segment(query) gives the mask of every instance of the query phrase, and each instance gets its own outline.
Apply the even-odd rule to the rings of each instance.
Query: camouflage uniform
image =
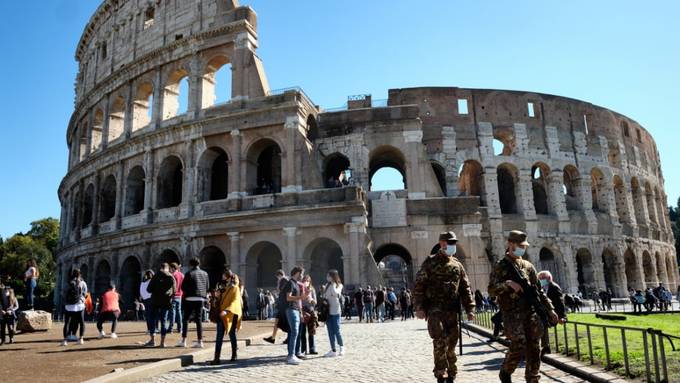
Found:
[[[426,312],[429,336],[433,339],[434,357],[435,366],[433,371],[436,378],[443,378],[448,370],[448,377],[455,377],[457,373],[456,363],[457,359],[455,350],[459,335],[458,320],[459,310],[461,301],[467,313],[474,312],[475,306],[468,279],[463,265],[455,258],[440,251],[439,254],[432,255],[426,259],[416,277],[413,299],[416,310]]]
[[[539,381],[540,359],[540,344],[544,326],[534,309],[520,293],[515,293],[513,289],[504,282],[508,280],[513,280],[511,262],[515,262],[519,270],[530,283],[536,286],[540,299],[548,313],[554,308],[540,286],[535,268],[530,262],[523,259],[512,260],[507,253],[504,258],[496,263],[490,277],[488,291],[490,296],[495,296],[499,305],[504,323],[505,335],[511,342],[510,347],[507,353],[501,369],[510,375],[515,371],[524,352],[526,361],[525,376],[526,382],[534,383]]]

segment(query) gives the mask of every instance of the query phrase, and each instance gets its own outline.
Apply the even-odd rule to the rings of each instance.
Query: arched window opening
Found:
[[[447,190],[445,170],[444,167],[439,164],[435,162],[432,162],[431,165],[436,178],[437,182],[440,187],[443,196],[447,196]]]
[[[155,8],[151,7],[148,7],[144,13],[144,19],[143,30],[145,30],[153,26],[154,25],[155,17]]]
[[[175,156],[170,156],[163,160],[159,171],[158,178],[157,208],[161,209],[166,208],[179,206],[182,201],[183,173],[183,166],[181,160]]]
[[[282,184],[282,152],[278,144],[274,141],[270,139],[263,139],[252,145],[248,152],[247,159],[248,163],[247,168],[247,186],[250,193],[254,195],[259,195],[275,193],[280,193]]]
[[[141,265],[139,261],[136,257],[132,256],[126,259],[121,267],[120,276],[120,282],[118,287],[118,291],[121,297],[120,304],[123,313],[127,313],[128,310],[135,310],[135,299],[137,299],[139,295],[139,290],[141,282]]]
[[[402,246],[398,244],[385,244],[377,249],[374,255],[375,261],[378,265],[386,284],[396,288],[410,288],[413,284],[413,271],[412,258],[409,252]]]
[[[71,230],[75,230],[77,228],[78,218],[81,213],[81,209],[82,203],[80,200],[81,196],[81,194],[78,190],[75,194],[73,202],[73,207],[71,210],[71,214],[72,214],[70,222],[71,224]]]
[[[550,169],[544,164],[540,163],[533,166],[532,171],[532,185],[534,206],[536,214],[545,215],[550,214],[548,199],[548,181],[547,177],[550,173]]]
[[[548,271],[552,274],[554,282],[555,282],[559,285],[562,285],[561,280],[561,275],[559,267],[553,252],[549,248],[543,247],[539,253],[540,269]]]
[[[334,269],[339,272],[341,279],[344,279],[344,274],[343,255],[342,250],[338,243],[333,240],[326,238],[318,238],[308,245],[304,253],[304,258],[305,262],[309,267],[308,273],[316,285],[324,283],[328,270]]]
[[[95,279],[94,294],[92,298],[94,302],[104,294],[109,287],[111,280],[111,269],[110,264],[106,261],[101,261],[98,265],[96,269],[95,275]]]
[[[630,138],[630,133],[629,126],[626,121],[621,121],[621,126],[624,136],[628,138],[629,136]]]
[[[494,127],[493,132],[494,137],[493,142],[493,150],[495,156],[511,156],[513,152],[515,147],[515,143],[514,130],[512,127]]]
[[[369,157],[369,177],[370,181],[369,186],[369,191],[403,190],[407,189],[405,160],[402,153],[396,148],[389,146],[383,146],[374,150]]]
[[[646,223],[646,218],[644,215],[644,205],[645,203],[643,190],[642,190],[638,180],[635,176],[631,180],[631,187],[633,199],[633,203],[634,209],[636,216],[636,220],[639,225]]]
[[[173,263],[181,264],[181,260],[179,255],[174,251],[170,249],[164,249],[161,253],[156,259],[154,267],[156,269],[160,268],[161,264],[164,263],[170,264]]]
[[[85,158],[88,153],[87,152],[87,143],[88,137],[87,139],[88,131],[88,125],[87,123],[83,123],[80,128],[78,140],[77,144],[79,145],[78,150],[79,148],[79,159],[77,160],[81,161]]]
[[[634,253],[631,249],[627,249],[624,255],[625,271],[626,276],[627,280],[628,289],[632,289],[636,290],[644,288],[643,284],[642,275],[637,259]]]
[[[106,222],[110,220],[115,216],[116,206],[116,180],[113,175],[109,175],[105,180],[102,186],[100,196],[100,222]]]
[[[117,139],[123,136],[124,130],[125,115],[126,105],[126,100],[121,96],[117,96],[113,101],[110,107],[109,114],[108,137],[108,142],[112,142]]]
[[[188,106],[189,87],[188,82],[188,72],[184,69],[179,69],[171,74],[168,78],[164,91],[163,102],[163,121],[177,116],[186,113]]]
[[[207,150],[202,156],[199,162],[198,169],[199,198],[201,202],[205,201],[226,199],[228,194],[228,157],[225,151],[220,148],[215,147]]]
[[[592,255],[587,249],[579,249],[576,256],[577,264],[577,277],[579,286],[578,288],[582,293],[584,297],[590,297],[592,293],[596,291],[595,279]]]
[[[485,207],[484,192],[483,168],[479,162],[472,160],[468,160],[459,168],[458,181],[458,186],[461,196],[480,196],[480,205]]]
[[[617,213],[619,217],[620,223],[631,223],[631,218],[628,210],[628,206],[625,186],[622,180],[619,176],[615,176],[613,180],[616,206]]]
[[[564,191],[567,210],[579,210],[579,203],[577,193],[578,188],[577,183],[580,177],[578,170],[573,165],[569,165],[564,168],[563,173],[563,191]]]
[[[650,223],[654,224],[658,224],[657,218],[656,207],[655,201],[654,192],[649,182],[646,182],[644,186],[647,206]]]
[[[350,162],[348,158],[339,153],[334,153],[327,157],[325,163],[324,178],[326,187],[329,188],[341,187],[349,184],[348,176],[346,171],[350,168]]]
[[[307,121],[307,137],[310,141],[314,141],[315,140],[319,137],[319,133],[318,124],[316,119],[313,115],[309,115]]]
[[[658,282],[656,274],[656,266],[653,260],[651,254],[647,251],[643,251],[643,263],[644,281],[647,286],[656,286]]]
[[[623,283],[620,263],[621,262],[611,250],[605,249],[603,252],[601,257],[604,270],[604,276],[606,288],[613,292],[617,296],[621,297],[626,296],[626,288]]]
[[[86,189],[82,203],[83,205],[83,212],[82,223],[81,227],[84,228],[91,224],[93,219],[93,215],[94,209],[93,210],[94,198],[94,184],[89,184]]]
[[[210,246],[205,248],[200,252],[199,257],[201,261],[201,268],[208,273],[209,279],[209,285],[211,289],[215,288],[218,283],[222,278],[223,273],[226,266],[226,258],[222,250],[215,246]]]
[[[607,208],[607,203],[604,186],[605,182],[604,175],[600,169],[594,168],[591,172],[591,182],[592,204],[592,209],[597,212],[605,212]]]
[[[518,211],[517,206],[516,192],[517,182],[517,172],[515,168],[508,164],[503,164],[497,168],[497,178],[499,195],[499,199],[501,211],[502,214],[517,214]]]
[[[206,67],[202,80],[202,108],[207,108],[217,104],[229,102],[231,99],[231,78],[232,74],[231,67],[229,60],[226,56],[217,56],[209,61]]]
[[[145,170],[140,166],[135,166],[130,172],[127,179],[125,207],[125,216],[139,214],[144,209],[145,187]]]
[[[102,144],[103,135],[104,115],[103,111],[98,108],[95,112],[93,118],[93,124],[91,130],[91,146],[90,153],[94,152],[100,149]]]
[[[133,104],[133,115],[132,132],[137,131],[147,126],[151,122],[153,109],[153,85],[149,81],[140,85],[137,89]]]

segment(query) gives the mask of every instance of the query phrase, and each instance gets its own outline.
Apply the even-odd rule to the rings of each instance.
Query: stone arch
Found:
[[[202,108],[208,108],[218,103],[229,102],[231,98],[231,69],[230,60],[225,54],[220,54],[211,58],[207,63],[204,69],[202,79]],[[217,91],[218,87],[228,89],[228,97],[220,97]],[[220,84],[223,80],[227,84]]]
[[[162,263],[169,263],[167,264],[174,263],[181,264],[181,258],[175,250],[171,249],[164,249],[156,258],[153,269],[155,273],[159,270]]]
[[[590,293],[597,288],[595,280],[595,271],[593,263],[593,258],[590,251],[585,248],[581,248],[576,252],[577,270],[577,278],[579,286],[579,290],[583,293],[584,297],[590,297]]]
[[[666,226],[666,213],[667,207],[665,207],[664,199],[662,198],[662,194],[658,187],[654,187],[654,197],[656,205],[657,213],[657,220],[660,228],[665,230]]]
[[[333,153],[325,158],[324,163],[324,171],[323,175],[325,184],[327,188],[339,187],[339,186],[347,184],[348,180],[347,177],[346,170],[350,168],[350,161],[346,156],[340,153]]]
[[[82,202],[83,208],[83,214],[81,227],[84,228],[91,224],[93,219],[94,207],[94,185],[91,183],[86,187]],[[79,203],[77,199],[75,203]]]
[[[197,171],[198,196],[200,202],[226,199],[228,195],[229,157],[224,149],[217,147],[210,147],[201,156],[198,162]]]
[[[671,251],[666,257],[666,270],[669,282],[669,290],[676,288],[676,284],[680,284],[680,281],[677,280],[677,261],[675,256]]]
[[[277,286],[277,281],[275,277],[275,272],[283,267],[281,251],[277,245],[271,242],[263,241],[255,244],[248,250],[246,257],[245,287],[253,293],[257,288],[262,288],[266,290],[276,290]],[[251,292],[250,296],[255,296]]]
[[[324,283],[326,275],[329,270],[334,269],[338,271],[342,279],[344,280],[343,252],[339,244],[334,240],[327,238],[317,238],[310,243],[306,248],[303,254],[305,263],[308,267],[308,273],[316,285]]]
[[[102,145],[103,135],[104,118],[105,118],[103,110],[101,108],[97,108],[94,112],[90,134],[91,136],[91,144],[90,153],[94,152],[100,149]]]
[[[73,205],[69,212],[70,216],[70,229],[75,230],[78,225],[78,217],[80,217],[82,213],[81,207],[83,204],[81,200],[81,195],[80,191],[76,191],[73,199],[72,205]],[[81,218],[84,219],[84,217]]]
[[[563,191],[565,195],[567,210],[579,210],[578,191],[578,182],[580,178],[580,174],[578,170],[575,166],[571,165],[567,165],[563,170]]]
[[[388,168],[394,169],[401,174],[402,178],[403,189],[407,189],[407,184],[406,161],[402,152],[398,149],[392,146],[384,145],[374,149],[369,156],[369,190],[386,190],[382,185],[373,185],[373,179],[377,172],[383,169]]]
[[[130,256],[126,258],[121,267],[119,275],[119,282],[118,291],[121,297],[121,301],[120,304],[122,312],[124,313],[128,310],[135,310],[134,300],[139,297],[139,289],[141,282],[141,274],[142,272],[141,263],[136,256]]]
[[[651,254],[646,250],[644,250],[642,256],[642,270],[643,268],[645,286],[655,286],[658,282],[656,272],[656,264],[652,258]]]
[[[553,279],[558,285],[562,286],[562,275],[558,261],[553,250],[548,247],[542,247],[539,252],[539,259],[540,269],[549,271],[553,275]]]
[[[499,198],[501,213],[504,214],[518,214],[518,206],[517,199],[519,184],[518,173],[517,168],[510,164],[504,163],[497,168],[497,177]]]
[[[201,268],[209,274],[209,285],[212,290],[222,278],[226,264],[227,264],[226,257],[223,251],[219,248],[215,246],[207,246],[199,253],[199,257],[201,264]]]
[[[645,193],[648,212],[649,219],[650,223],[654,224],[658,224],[655,199],[654,192],[648,180],[644,185],[644,189]]]
[[[484,186],[483,169],[480,163],[474,160],[466,160],[460,169],[458,180],[458,185],[461,195],[470,196],[476,196],[480,197],[480,203],[483,207],[485,205],[484,192]]]
[[[616,208],[617,214],[621,223],[631,223],[631,218],[628,207],[627,196],[626,188],[624,183],[620,176],[616,175],[613,179],[614,192],[615,198]]]
[[[180,158],[174,155],[172,155],[165,158],[162,162],[159,169],[157,180],[157,208],[161,209],[166,208],[179,206],[182,201],[183,175],[183,164]]]
[[[86,263],[82,263],[80,267],[81,274],[81,278],[85,281],[89,281],[89,268],[87,264]]]
[[[605,212],[607,209],[607,199],[605,185],[605,177],[603,172],[598,168],[593,168],[591,171],[591,183],[592,205],[592,209],[597,212]]]
[[[145,127],[151,122],[153,114],[153,102],[154,86],[149,80],[138,85],[134,94],[133,105],[133,110],[132,131],[134,132],[140,130]]]
[[[445,169],[442,165],[435,161],[431,161],[431,165],[438,184],[440,187],[443,196],[447,196],[446,173]]]
[[[250,194],[257,195],[275,193],[281,193],[282,177],[282,152],[281,148],[277,142],[269,138],[261,139],[252,144],[247,152],[247,172],[247,188]]]
[[[667,288],[669,285],[669,277],[667,273],[666,262],[665,258],[661,256],[661,255],[658,251],[654,253],[654,258],[656,262],[656,271],[657,281],[664,284]]]
[[[413,260],[411,254],[406,248],[399,244],[393,243],[389,243],[381,246],[374,252],[374,260],[379,266],[382,261],[384,266],[383,273],[386,284],[393,287],[409,287],[413,285]]]
[[[112,100],[109,111],[108,122],[108,142],[111,142],[123,136],[124,132],[125,119],[126,109],[126,101],[124,97],[119,95]]]
[[[628,248],[624,254],[624,259],[625,271],[627,282],[627,287],[636,290],[644,288],[644,284],[642,273],[640,269],[640,265],[637,257],[632,249]]]
[[[534,206],[536,214],[546,215],[550,214],[549,191],[549,182],[550,168],[544,163],[540,162],[533,165],[532,170],[532,186]]]
[[[639,224],[644,224],[647,220],[644,214],[644,208],[645,202],[643,192],[640,185],[639,181],[637,177],[633,177],[631,180],[631,188],[633,199],[633,204],[637,222]]]
[[[82,122],[79,131],[77,141],[73,145],[78,145],[79,157],[75,158],[76,162],[82,161],[87,154],[88,146],[87,148],[88,134],[88,126],[87,122]],[[71,149],[72,151],[75,149]]]
[[[112,175],[108,175],[102,185],[100,193],[100,205],[99,222],[107,222],[112,219],[115,215],[116,211],[116,195],[117,185],[115,177]]]
[[[128,175],[126,184],[125,203],[125,216],[139,214],[144,209],[146,180],[145,181],[146,176],[143,167],[138,165],[131,169]]]
[[[180,85],[184,81],[188,81],[189,72],[185,68],[181,67],[168,74],[163,91],[163,121],[174,117],[185,111],[180,111],[180,105],[183,104],[188,105],[188,97],[190,92],[184,93],[180,91],[185,87]]]
[[[318,125],[316,118],[312,115],[310,114],[307,119],[307,136],[308,140],[312,141],[316,140],[319,136],[319,132]]]
[[[625,272],[624,271],[625,267],[621,264],[621,260],[614,251],[606,247],[601,255],[603,266],[605,286],[613,292],[616,297],[626,297],[627,295]]]
[[[514,151],[516,143],[514,129],[512,126],[493,126],[493,141],[492,143],[494,151],[494,156],[511,156]]]
[[[93,302],[103,294],[107,289],[111,281],[111,266],[107,260],[101,260],[98,264],[96,268],[95,277],[95,281],[93,298]]]

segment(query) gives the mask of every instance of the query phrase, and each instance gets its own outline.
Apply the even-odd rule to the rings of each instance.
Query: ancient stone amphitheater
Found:
[[[319,283],[329,268],[339,269],[348,286],[382,282],[397,286],[411,283],[418,266],[431,253],[440,231],[453,230],[460,236],[458,257],[464,262],[475,288],[485,291],[492,262],[503,254],[505,233],[514,228],[528,231],[532,245],[528,258],[541,269],[551,270],[560,284],[569,292],[611,289],[618,296],[625,296],[627,287],[641,288],[662,282],[674,286],[680,283],[658,152],[650,134],[631,118],[583,101],[533,92],[432,87],[390,90],[387,102],[372,101],[370,96],[351,97],[343,110],[323,110],[300,89],[270,90],[257,52],[257,15],[252,9],[227,0],[105,0],[87,24],[75,54],[79,64],[74,111],[67,130],[68,171],[58,190],[62,206],[58,277],[63,287],[70,269],[78,266],[97,296],[111,280],[116,281],[129,308],[137,294],[141,271],[168,260],[187,264],[188,259],[198,255],[214,284],[225,263],[244,278],[251,297],[256,287],[274,288],[274,270],[302,264]],[[396,169],[403,179],[402,190],[372,191],[372,176],[382,168]]]

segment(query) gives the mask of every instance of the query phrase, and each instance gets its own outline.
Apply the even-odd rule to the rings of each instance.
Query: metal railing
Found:
[[[585,301],[584,305],[574,312],[591,313],[602,313],[606,312],[613,313],[635,313],[635,307],[630,303],[618,303],[614,302],[609,306],[605,305],[604,308],[600,302],[600,304],[596,304],[592,301]],[[649,310],[643,305],[641,309],[642,313],[662,313],[676,311],[680,311],[680,302],[674,300],[669,302],[663,311],[658,304],[654,306],[652,310]]]
[[[611,370],[620,375],[631,378],[643,378],[646,382],[669,383],[669,365],[678,373],[678,364],[674,361],[680,362],[680,337],[667,334],[657,329],[587,323],[574,321],[570,321],[565,324],[550,328],[548,337],[551,351],[573,357],[579,360],[588,362],[592,365],[599,364],[607,370]],[[491,318],[494,312],[480,312],[474,321],[476,325],[490,329],[495,328]],[[669,353],[674,357],[669,361]]]

